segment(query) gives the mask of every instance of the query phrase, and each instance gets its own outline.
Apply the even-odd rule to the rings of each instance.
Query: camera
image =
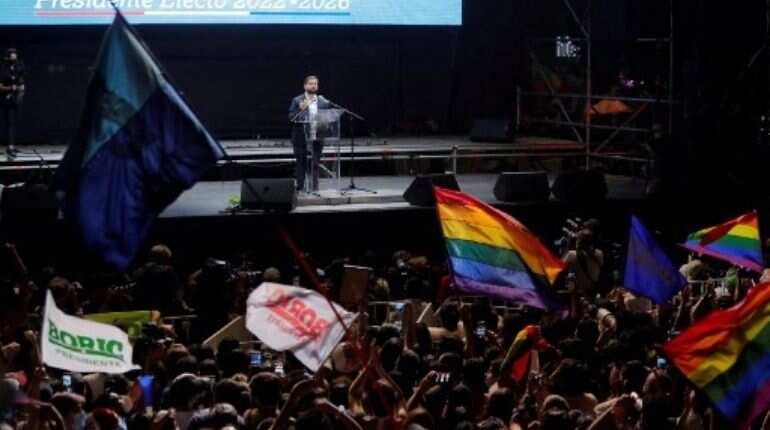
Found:
[[[253,368],[260,368],[262,365],[262,355],[261,351],[252,351],[250,354],[250,366]]]
[[[564,252],[575,248],[575,240],[577,236],[577,232],[581,230],[583,227],[581,218],[569,218],[565,220],[565,225],[561,227],[562,236],[558,239],[554,241],[554,246]]]
[[[226,283],[236,278],[236,273],[231,264],[224,260],[210,258],[206,260],[201,272],[202,277],[209,280],[220,283]]]
[[[114,292],[117,293],[130,293],[136,285],[136,281],[129,281],[119,284],[115,284],[110,286],[109,289]]]
[[[154,408],[154,386],[155,376],[152,374],[140,374],[137,380],[142,392],[142,396],[146,407]]]
[[[274,361],[274,373],[279,376],[281,377],[285,376],[284,366],[282,361],[278,360]]]
[[[70,392],[72,391],[72,376],[70,373],[66,373],[62,375],[62,384],[65,390],[65,391]]]
[[[150,345],[159,346],[167,346],[174,341],[172,338],[168,337],[167,333],[159,326],[153,322],[145,322],[142,324],[141,335],[149,341]]]
[[[482,320],[480,321],[479,321],[475,329],[475,335],[479,338],[483,338],[486,336],[487,332],[486,321]]]
[[[389,303],[389,311],[388,313],[390,322],[400,329],[402,328],[403,314],[406,304],[402,302],[395,303]]]
[[[250,288],[255,288],[262,283],[263,277],[263,272],[261,271],[247,270],[249,271],[242,270],[238,271],[239,275],[245,277],[247,281]]]

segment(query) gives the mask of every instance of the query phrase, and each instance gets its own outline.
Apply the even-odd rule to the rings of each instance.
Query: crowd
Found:
[[[320,370],[312,374],[288,353],[272,352],[259,342],[224,339],[213,346],[203,340],[245,310],[248,293],[263,281],[305,285],[306,279],[277,268],[236,269],[224,261],[209,259],[202,268],[186,277],[176,271],[171,250],[163,245],[154,246],[145,264],[113,286],[115,279],[67,279],[49,267],[28,271],[11,244],[5,249],[14,269],[4,274],[0,302],[0,371],[4,376],[0,390],[0,422],[3,430],[159,430],[374,429],[378,430],[563,429],[725,429],[731,426],[667,359],[661,347],[670,338],[716,308],[724,308],[740,300],[759,278],[692,257],[680,269],[690,282],[671,302],[658,306],[623,289],[618,277],[619,261],[611,256],[611,242],[601,237],[598,221],[587,221],[558,245],[568,269],[555,288],[569,305],[569,317],[479,297],[456,297],[445,264],[399,250],[384,264],[375,264],[375,255],[333,262],[318,273],[324,283],[324,293],[338,299],[345,263],[369,264],[373,269],[367,289],[368,301],[398,303],[396,318],[383,317],[362,304],[360,317]],[[194,319],[145,324],[134,340],[133,361],[140,369],[117,375],[71,373],[42,365],[39,349],[41,307],[46,289],[51,291],[59,308],[71,315],[138,309],[158,310],[163,315],[195,315]],[[514,378],[507,354],[518,333],[533,325],[543,337],[523,379]],[[418,315],[428,302],[436,310],[434,319]],[[755,423],[756,428],[770,429],[770,418]]]

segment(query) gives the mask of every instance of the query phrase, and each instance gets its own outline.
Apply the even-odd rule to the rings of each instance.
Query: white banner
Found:
[[[122,373],[139,368],[132,364],[132,348],[127,334],[115,326],[86,320],[68,315],[61,311],[57,306],[50,291],[47,292],[41,337],[41,349],[43,362],[49,366],[75,372],[85,372]]]
[[[262,283],[250,296],[247,303],[246,327],[268,347],[277,351],[291,351],[295,357],[311,370],[316,371],[341,340],[345,333],[343,326],[338,320],[326,299],[320,294],[314,291],[302,288],[271,283]],[[355,319],[358,314],[348,312],[338,305],[333,304],[348,327]]]

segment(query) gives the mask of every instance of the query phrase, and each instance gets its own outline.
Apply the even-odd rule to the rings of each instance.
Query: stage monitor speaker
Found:
[[[59,211],[58,204],[55,194],[49,190],[47,186],[43,184],[26,184],[19,186],[10,186],[3,189],[0,203],[0,207],[2,211],[3,220],[8,221],[27,223],[52,222],[57,220]]]
[[[536,201],[548,201],[550,194],[550,190],[547,175],[545,171],[535,171],[533,172],[504,172],[500,174],[494,187],[494,194],[497,200],[503,202]]]
[[[434,174],[430,175],[421,175],[416,177],[404,193],[403,199],[412,205],[421,206],[431,206],[435,204],[435,201],[432,187],[436,186],[448,189],[459,191],[460,189],[455,176],[451,174]]]
[[[585,171],[578,171],[566,172],[559,175],[553,185],[552,190],[555,197],[561,201],[571,203],[594,202],[606,199],[608,192],[607,184],[603,172],[595,169]]]
[[[511,124],[509,120],[493,119],[474,119],[473,126],[470,135],[470,140],[474,142],[513,142],[514,138],[514,134],[511,128]]]
[[[276,179],[244,179],[241,186],[241,207],[245,209],[257,209],[269,211],[280,211],[287,212],[292,210],[296,207],[297,201],[295,183],[294,179],[284,178]]]

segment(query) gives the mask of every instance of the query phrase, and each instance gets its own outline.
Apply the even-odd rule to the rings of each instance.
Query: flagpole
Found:
[[[349,331],[349,327],[341,316],[336,308],[322,288],[321,281],[301,254],[298,249],[285,230],[276,221],[275,225],[283,239],[289,247],[295,258],[310,279],[317,291],[321,292],[327,302],[346,333]],[[116,13],[116,20],[120,20],[125,24],[125,28],[131,33],[142,46],[147,54],[159,70],[162,76],[173,89],[177,90],[176,86],[170,76],[163,67],[141,37],[125,18],[118,7],[114,0],[109,0]],[[226,160],[231,160],[225,149],[213,136],[209,135],[211,139],[220,150]],[[200,118],[192,107],[190,103],[186,103],[198,120]],[[181,98],[187,101],[183,93],[175,91]]]
[[[42,355],[44,348],[43,342],[45,341],[46,334],[44,333],[45,321],[47,317],[48,313],[48,308],[50,305],[48,298],[49,298],[48,293],[44,304],[41,325],[41,331],[39,337],[39,341],[37,345],[38,351],[38,366],[43,365],[44,361]]]
[[[346,334],[349,330],[349,328],[339,313],[323,287],[319,277],[312,269],[307,261],[302,254],[299,249],[286,231],[280,224],[276,222],[275,226],[284,241],[303,270],[308,276],[316,291],[320,292],[331,308],[335,316],[342,326]]]
[[[274,225],[280,235],[292,253],[295,259],[300,265],[302,269],[308,276],[315,289],[322,295],[333,312],[337,320],[341,325],[346,337],[350,332],[351,326],[347,325],[334,304],[330,299],[325,288],[323,288],[320,280],[287,232],[280,224],[277,220],[274,220]],[[366,359],[363,355],[363,349],[355,341],[352,345],[356,356],[362,361]],[[358,317],[362,317],[360,311]],[[331,352],[327,357],[331,356]]]
[[[759,221],[760,220],[759,213],[757,209],[752,210],[755,214],[757,220],[757,224],[758,236],[761,240],[762,237],[761,224]],[[764,254],[764,243],[760,242],[759,255],[760,253],[760,261],[764,262],[765,255]]]

